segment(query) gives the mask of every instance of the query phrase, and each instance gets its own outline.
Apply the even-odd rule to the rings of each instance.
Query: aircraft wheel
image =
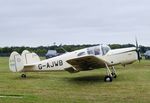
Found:
[[[117,78],[117,75],[115,73],[111,73],[113,77],[113,78]]]
[[[22,78],[26,78],[26,75],[24,74],[21,75]]]
[[[116,74],[112,77],[117,78],[117,75]]]
[[[112,82],[112,77],[110,76],[105,76],[104,81],[107,82]]]

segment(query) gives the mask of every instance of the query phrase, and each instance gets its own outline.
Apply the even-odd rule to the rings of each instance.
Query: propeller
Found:
[[[142,58],[140,52],[140,50],[137,39],[136,37],[136,50],[139,62],[140,62],[140,61]]]

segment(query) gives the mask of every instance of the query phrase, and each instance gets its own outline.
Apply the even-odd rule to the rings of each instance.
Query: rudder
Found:
[[[39,56],[35,53],[32,53],[27,50],[24,50],[21,55],[22,56],[24,65],[27,64],[32,64],[40,61],[40,60]]]

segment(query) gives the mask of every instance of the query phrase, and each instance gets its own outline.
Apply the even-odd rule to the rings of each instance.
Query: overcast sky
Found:
[[[140,45],[150,46],[150,0],[0,0],[0,47],[7,46],[37,46],[44,45],[42,46],[52,45],[55,41],[58,45],[61,44],[106,44],[119,43],[124,44],[131,43],[135,43],[135,36],[137,36]]]

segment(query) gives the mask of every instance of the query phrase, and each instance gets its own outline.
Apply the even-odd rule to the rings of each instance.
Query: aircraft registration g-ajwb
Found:
[[[25,72],[40,72],[45,71],[43,72],[50,71],[59,71],[63,70],[67,71],[71,73],[75,73],[81,71],[85,71],[102,68],[106,67],[106,76],[104,77],[104,81],[109,82],[110,82],[115,78],[117,77],[115,68],[113,67],[116,65],[121,64],[123,65],[130,64],[136,61],[136,60],[140,60],[140,54],[138,48],[134,47],[125,48],[119,49],[115,49],[111,50],[109,46],[105,45],[97,45],[99,46],[95,46],[82,49],[71,52],[67,52],[61,55],[55,57],[40,61],[40,60],[39,56],[35,53],[32,53],[26,50],[23,51],[21,55],[15,51],[11,53],[9,60],[9,67],[12,72],[20,72],[24,73],[20,76],[23,78],[26,78],[26,76]]]

